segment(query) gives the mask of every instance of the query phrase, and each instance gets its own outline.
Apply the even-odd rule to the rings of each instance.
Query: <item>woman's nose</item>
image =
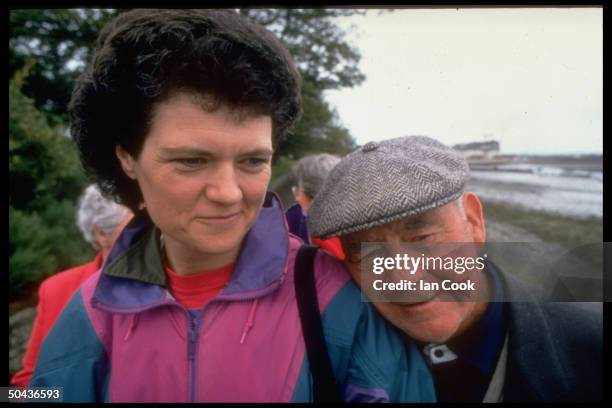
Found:
[[[212,173],[210,178],[207,182],[205,189],[205,195],[209,200],[219,204],[227,205],[239,203],[243,197],[242,190],[238,182],[233,164],[222,164]]]

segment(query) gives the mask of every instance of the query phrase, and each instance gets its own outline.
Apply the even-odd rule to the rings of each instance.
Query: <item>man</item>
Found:
[[[298,161],[293,170],[294,176],[296,183],[292,188],[292,190],[296,203],[286,210],[286,218],[290,232],[300,237],[303,241],[320,247],[341,260],[344,260],[344,255],[339,238],[334,237],[326,240],[311,237],[308,231],[307,224],[307,213],[312,201],[329,173],[340,160],[340,157],[325,153],[306,156]]]
[[[416,303],[373,302],[378,311],[405,334],[418,341],[432,371],[438,400],[471,402],[486,401],[589,401],[602,400],[602,312],[571,304],[538,302],[532,291],[489,261],[481,273],[483,299],[468,302],[428,300]],[[456,151],[428,137],[414,136],[367,144],[345,157],[329,175],[310,208],[309,225],[312,236],[340,236],[346,255],[345,263],[358,285],[360,281],[361,242],[414,243],[420,244],[467,243],[479,245],[485,242],[486,234],[482,205],[475,193],[463,191],[469,174],[466,160]],[[491,302],[492,299],[529,299],[529,302]]]
[[[79,286],[99,269],[105,261],[115,240],[133,215],[127,208],[103,197],[95,185],[90,185],[83,194],[79,202],[77,217],[77,224],[85,240],[91,244],[98,252],[93,261],[58,273],[44,280],[39,286],[37,312],[27,350],[22,361],[23,367],[12,377],[11,384],[23,387],[27,386],[31,378],[38,356],[41,344],[63,309]]]

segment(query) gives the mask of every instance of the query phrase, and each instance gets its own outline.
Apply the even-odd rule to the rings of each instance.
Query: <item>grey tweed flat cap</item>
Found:
[[[469,168],[467,162],[461,153],[429,137],[421,136],[408,136],[377,142],[370,142],[344,157],[329,174],[313,201],[308,211],[308,227],[312,236],[324,238],[339,236],[380,225],[444,205],[459,197],[469,176]]]

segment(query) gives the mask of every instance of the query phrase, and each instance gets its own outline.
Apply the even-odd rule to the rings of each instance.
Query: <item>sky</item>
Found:
[[[341,123],[348,128],[358,144],[408,135],[428,135],[450,145],[474,141],[497,140],[503,153],[547,154],[564,153],[601,153],[603,134],[603,73],[602,8],[587,8],[454,9],[397,9],[389,14],[370,9],[365,15],[339,19],[339,25],[348,31],[346,39],[359,50],[362,56],[359,65],[367,80],[355,88],[327,91],[325,97],[337,110]]]

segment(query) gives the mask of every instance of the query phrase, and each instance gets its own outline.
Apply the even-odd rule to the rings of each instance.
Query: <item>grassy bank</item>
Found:
[[[570,283],[570,289],[575,291],[576,299],[587,300],[601,300],[601,273],[603,265],[602,243],[603,235],[603,221],[599,218],[578,219],[556,214],[529,210],[499,203],[483,202],[486,220],[490,223],[497,223],[508,228],[516,227],[526,235],[536,236],[542,243],[534,247],[539,253],[513,252],[519,248],[511,245],[504,247],[504,259],[496,259],[496,263],[504,270],[521,277],[523,281],[546,289],[558,283],[552,279],[556,276],[570,276],[592,279],[578,283]],[[517,242],[522,241],[519,236]]]
[[[558,243],[564,246],[572,246],[589,243],[601,242],[603,238],[603,224],[602,219],[594,217],[583,219],[579,219],[545,212],[529,210],[503,204],[491,202],[483,202],[485,219],[501,223],[510,224],[526,230],[536,235],[544,241]]]

